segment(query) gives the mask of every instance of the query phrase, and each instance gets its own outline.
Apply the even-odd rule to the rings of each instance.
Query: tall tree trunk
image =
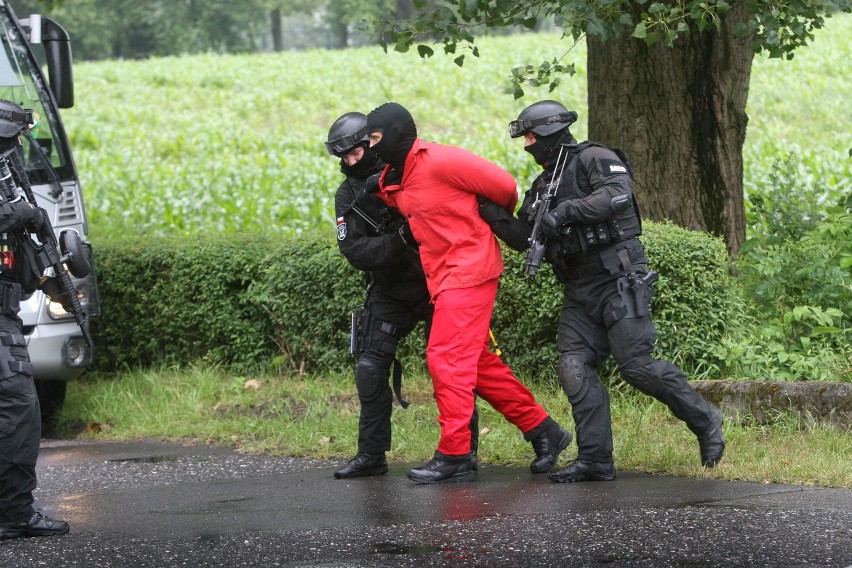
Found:
[[[742,151],[748,118],[745,112],[753,55],[748,38],[734,38],[735,23],[745,20],[745,3],[739,0],[725,16],[720,31],[696,32],[678,40],[672,49],[659,43],[649,47],[640,40],[626,36],[603,42],[592,38],[588,40],[589,139],[625,149],[635,172],[635,192],[644,218],[660,221],[667,219],[685,228],[706,231],[724,238],[731,256],[738,251],[745,238],[745,223]]]
[[[344,20],[342,15],[339,15],[331,24],[332,33],[334,37],[335,46],[340,49],[344,49],[348,47],[348,41],[349,37],[347,24]]]
[[[270,11],[271,34],[272,36],[273,50],[280,53],[283,49],[282,20],[282,13],[280,8],[275,8]]]

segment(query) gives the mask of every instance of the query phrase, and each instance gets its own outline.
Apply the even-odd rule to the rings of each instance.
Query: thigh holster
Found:
[[[21,360],[14,355],[12,351],[13,347],[26,348],[26,341],[24,336],[19,334],[0,334],[0,377],[7,379],[19,374],[23,374],[28,376],[32,376],[32,366],[30,362]]]
[[[410,404],[402,398],[401,392],[402,370],[401,364],[395,355],[397,346],[401,338],[402,332],[398,326],[382,320],[372,315],[368,309],[365,307],[352,313],[350,336],[350,351],[354,354],[360,354],[368,350],[374,350],[393,359],[393,389],[400,404],[404,409]]]

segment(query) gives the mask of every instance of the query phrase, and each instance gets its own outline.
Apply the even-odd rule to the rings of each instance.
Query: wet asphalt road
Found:
[[[249,456],[226,449],[145,442],[127,443],[45,441],[40,455],[37,507],[72,524],[68,536],[0,541],[0,567],[251,567],[549,566],[729,566],[852,567],[852,490],[690,479],[623,472],[611,483],[555,484],[522,468],[482,466],[476,482],[426,486],[413,484],[404,475],[413,464],[394,464],[386,477],[336,481],[331,474],[342,462]]]

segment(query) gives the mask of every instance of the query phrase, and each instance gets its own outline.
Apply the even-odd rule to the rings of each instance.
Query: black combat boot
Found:
[[[420,467],[412,469],[408,472],[407,477],[416,483],[425,484],[448,482],[455,482],[472,481],[476,478],[470,454],[466,454],[458,456],[452,456],[436,451],[432,460]]]
[[[549,416],[543,423],[524,435],[526,439],[531,442],[537,457],[530,463],[530,470],[534,473],[544,473],[550,470],[555,465],[561,452],[566,449],[572,440],[572,436],[562,428]]]
[[[615,469],[613,463],[600,462],[596,462],[585,460],[575,460],[566,467],[555,472],[551,472],[548,477],[551,481],[559,483],[572,482],[597,481],[610,481],[614,479],[616,475]]]
[[[712,425],[703,434],[698,436],[702,466],[712,468],[722,459],[725,447],[725,442],[721,430],[723,419],[721,412],[715,408],[711,408],[712,414]]]
[[[69,526],[67,522],[50,518],[37,511],[30,518],[14,523],[6,523],[0,524],[0,540],[10,539],[24,537],[47,536],[62,535],[69,532]]]
[[[334,477],[339,479],[381,475],[387,473],[388,467],[384,453],[378,454],[371,454],[360,452],[344,466],[334,473]]]

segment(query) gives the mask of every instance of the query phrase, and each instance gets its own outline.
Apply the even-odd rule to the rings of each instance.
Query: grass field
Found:
[[[365,112],[390,99],[410,107],[423,138],[460,145],[493,160],[512,172],[523,188],[534,175],[535,165],[507,133],[507,125],[523,107],[541,98],[558,98],[580,114],[572,130],[580,141],[587,137],[584,45],[578,47],[567,56],[577,63],[577,74],[553,92],[531,90],[519,101],[504,93],[512,66],[553,58],[567,47],[555,34],[527,34],[483,39],[480,43],[481,58],[468,58],[462,69],[442,55],[423,61],[414,54],[384,53],[376,47],[334,51],[319,50],[238,56],[205,55],[132,61],[86,62],[76,65],[77,106],[64,112],[87,200],[92,239],[96,241],[134,230],[151,235],[202,230],[295,232],[332,224],[332,194],[340,180],[336,160],[326,155],[322,143],[333,119],[357,108]],[[747,110],[750,118],[744,152],[746,188],[766,183],[775,162],[793,151],[802,158],[802,178],[818,187],[850,189],[852,130],[848,101],[852,99],[852,79],[844,62],[852,60],[852,15],[844,14],[829,19],[826,29],[818,31],[813,45],[799,51],[793,61],[755,59]]]
[[[350,375],[303,376],[259,375],[234,376],[221,369],[197,366],[124,373],[115,377],[87,377],[70,385],[68,399],[62,413],[68,427],[84,436],[106,439],[155,439],[231,446],[249,453],[327,458],[350,458],[357,450],[359,401]],[[836,427],[803,422],[788,416],[779,416],[771,426],[728,417],[722,430],[727,440],[726,456],[720,465],[710,470],[700,467],[696,437],[661,404],[630,389],[611,388],[611,399],[616,466],[620,469],[694,477],[852,488],[852,469],[848,468],[852,447],[852,435]],[[404,410],[396,406],[392,415],[393,441],[389,459],[408,463],[429,460],[440,435],[430,380],[423,369],[408,368],[403,393],[412,404]],[[526,467],[534,455],[529,443],[524,442],[519,431],[484,403],[480,403],[480,458],[486,463]],[[530,384],[538,400],[563,427],[573,432],[569,402],[557,384]],[[563,464],[577,455],[574,442],[561,460]]]

